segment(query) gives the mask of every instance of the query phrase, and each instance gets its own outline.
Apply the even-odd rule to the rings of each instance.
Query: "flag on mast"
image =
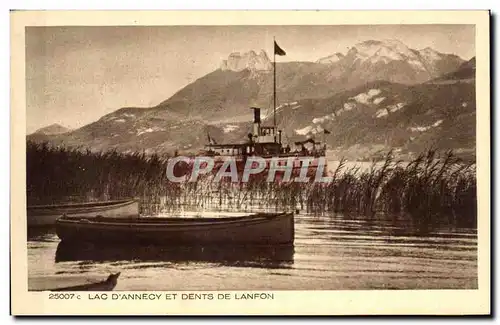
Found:
[[[275,55],[284,56],[286,55],[286,53],[276,42],[275,40],[274,42],[274,51]]]
[[[274,141],[276,144],[276,131],[277,127],[276,120],[276,60],[275,56],[277,55],[281,56],[285,56],[286,52],[277,44],[275,40],[274,39],[274,43],[273,70],[273,99],[274,97],[273,113],[274,137]]]

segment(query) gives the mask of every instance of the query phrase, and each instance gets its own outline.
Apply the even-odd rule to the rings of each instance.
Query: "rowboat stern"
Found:
[[[277,216],[281,219],[279,229],[281,229],[278,233],[282,232],[281,233],[282,238],[283,236],[283,241],[277,244],[293,245],[295,237],[295,216],[293,212],[289,213],[284,213],[283,217]]]

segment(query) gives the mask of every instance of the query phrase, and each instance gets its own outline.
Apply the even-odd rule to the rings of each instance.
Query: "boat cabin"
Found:
[[[292,152],[295,153],[306,152],[312,155],[323,155],[326,150],[326,145],[325,145],[320,142],[315,141],[311,139],[306,139],[308,140],[294,142],[294,147],[293,145]]]
[[[251,107],[254,111],[254,118],[252,132],[248,134],[248,140],[244,143],[218,144],[211,141],[205,148],[205,153],[209,155],[220,156],[237,156],[260,155],[264,156],[287,155],[324,155],[326,148],[319,143],[309,139],[302,142],[295,142],[295,146],[292,148],[288,145],[284,147],[282,144],[282,131],[277,129],[276,125],[266,126],[261,126],[260,108],[255,107]]]
[[[244,153],[249,150],[248,149],[246,144],[210,144],[205,147],[205,149],[208,154],[220,156],[237,156],[244,155]]]

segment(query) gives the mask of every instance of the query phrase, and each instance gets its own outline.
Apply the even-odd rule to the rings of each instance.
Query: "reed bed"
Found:
[[[476,176],[474,163],[466,163],[455,157],[451,151],[439,156],[435,150],[429,150],[410,162],[394,161],[392,153],[388,153],[383,164],[374,164],[370,170],[361,171],[355,167],[347,168],[346,160],[341,160],[336,170],[331,173],[332,181],[327,183],[267,182],[263,177],[257,177],[246,183],[233,183],[228,180],[214,181],[213,175],[204,175],[195,182],[171,183],[166,176],[166,168],[169,158],[141,153],[124,154],[113,151],[96,153],[91,151],[52,147],[48,145],[27,142],[27,195],[29,204],[41,204],[74,201],[108,200],[133,197],[139,199],[143,214],[150,215],[162,212],[186,209],[218,209],[244,211],[257,208],[268,209],[300,209],[309,212],[330,214],[335,213],[368,215],[373,216],[379,213],[390,215],[409,215],[418,222],[441,222],[445,217],[468,225],[476,225]]]

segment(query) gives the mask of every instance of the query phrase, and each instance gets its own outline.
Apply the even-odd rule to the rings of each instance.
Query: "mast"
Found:
[[[274,49],[275,43],[275,37],[273,37],[273,100],[274,98],[273,105],[273,114],[274,134],[274,142],[276,142],[276,115],[276,50]]]

